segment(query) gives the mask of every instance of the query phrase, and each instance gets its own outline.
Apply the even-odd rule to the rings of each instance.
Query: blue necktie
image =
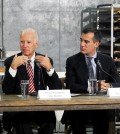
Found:
[[[87,59],[86,57],[87,61],[86,60],[87,64],[89,75],[89,79],[94,79],[95,78],[93,69],[91,61],[93,57],[87,57]]]

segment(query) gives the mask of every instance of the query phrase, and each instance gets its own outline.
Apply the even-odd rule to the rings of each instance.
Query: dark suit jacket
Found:
[[[26,67],[25,65],[22,65],[17,68],[17,73],[14,79],[11,75],[10,76],[9,70],[11,63],[14,57],[15,56],[12,56],[8,58],[5,61],[5,66],[6,68],[5,75],[2,86],[3,92],[7,94],[21,94],[20,81],[21,80],[25,80],[29,79],[27,72]],[[41,70],[39,70],[38,66],[35,63],[34,66],[34,80],[35,90],[38,91],[39,89],[39,84],[38,86],[39,80],[40,77],[40,89],[44,90],[47,85],[50,89],[61,89],[62,87],[60,79],[59,80],[58,76],[54,70],[54,72],[52,76],[50,77],[47,73],[45,69],[46,68],[41,67]],[[16,54],[19,56],[23,54],[21,53]],[[51,58],[50,60],[53,65],[53,62]],[[40,55],[42,54],[37,54],[36,52],[36,55]],[[40,71],[40,72],[40,76],[38,72]]]
[[[66,62],[66,88],[71,90],[70,91],[73,93],[87,93],[88,83],[88,78],[89,78],[88,74],[88,70],[87,65],[86,63],[84,54],[80,53],[78,53],[68,58]],[[102,80],[106,80],[106,82],[109,82],[116,86],[120,86],[120,78],[118,74],[116,69],[115,64],[111,57],[108,56],[101,53],[97,53],[97,60],[98,58],[100,62],[102,66],[102,67],[105,72],[100,71],[100,79]],[[108,113],[106,111],[102,111],[102,112],[98,110],[94,111],[90,110],[86,111],[81,110],[83,111],[78,111],[77,113],[73,111],[65,111],[61,120],[61,121],[64,125],[67,121],[76,120],[76,116],[78,118],[80,116],[84,118],[88,115],[87,117],[91,119],[95,119],[99,120],[97,119],[99,118],[94,115],[99,115],[99,117],[103,119],[107,119],[107,117]],[[104,73],[107,72],[108,74]],[[115,78],[116,82],[114,80]],[[79,124],[79,119],[78,122]],[[109,74],[111,75],[108,75]]]
[[[26,126],[24,126],[27,133],[26,134],[30,133],[29,132],[28,130],[29,122],[30,120],[38,124],[39,125],[46,123],[46,124],[51,122],[53,125],[53,127],[51,127],[47,130],[47,129],[43,127],[44,129],[41,131],[48,131],[50,129],[52,132],[54,128],[56,123],[55,113],[52,111],[37,112],[31,111],[33,112],[4,112],[3,115],[3,119],[2,117],[3,123],[3,128],[8,131],[9,130],[10,130],[12,126],[11,125],[11,121],[12,123],[12,124],[16,125],[19,124],[15,122],[28,122],[28,125]],[[5,75],[2,86],[3,92],[6,94],[21,94],[20,82],[21,80],[25,80],[29,79],[27,72],[26,67],[25,65],[22,65],[17,68],[17,73],[14,79],[11,75],[10,76],[9,70],[11,63],[14,57],[13,55],[5,60],[5,65],[6,69],[5,71]],[[62,85],[60,80],[58,77],[57,73],[54,71],[53,75],[51,76],[48,75],[45,69],[46,68],[41,67],[41,69],[38,67],[36,63],[34,65],[34,80],[35,90],[37,91],[43,89],[41,90],[45,90],[46,86],[47,86],[51,89],[62,89]],[[19,128],[22,133],[22,129],[23,129],[20,125],[19,127]],[[19,56],[23,54],[21,53],[16,54]],[[50,60],[53,65],[53,62],[51,58]],[[40,55],[42,54],[37,54],[36,52],[36,55]],[[22,117],[24,116],[25,118],[23,119]],[[39,84],[39,80],[40,82],[40,87]],[[21,118],[22,120],[22,121],[20,120]],[[32,116],[32,120],[31,118]]]
[[[86,63],[84,54],[80,53],[78,53],[68,58],[66,62],[66,88],[71,90],[70,91],[73,93],[87,93],[88,83],[88,77],[89,79],[88,73],[88,69]],[[102,66],[102,67],[105,72],[101,71],[100,74],[100,78],[101,80],[105,80],[107,82],[113,83],[111,84],[115,86],[120,86],[120,78],[117,72],[117,70],[114,62],[110,56],[105,55],[101,53],[97,53],[97,60],[98,58],[100,62]],[[109,74],[113,77],[111,77],[108,75]],[[116,83],[114,80],[114,79],[117,81]],[[107,72],[108,74],[104,73]]]

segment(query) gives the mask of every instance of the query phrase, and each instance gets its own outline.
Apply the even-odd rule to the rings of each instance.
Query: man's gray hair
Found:
[[[26,33],[31,32],[35,34],[35,39],[38,44],[38,34],[35,29],[31,28],[25,28],[27,29],[23,29],[20,34],[20,36],[24,35]]]

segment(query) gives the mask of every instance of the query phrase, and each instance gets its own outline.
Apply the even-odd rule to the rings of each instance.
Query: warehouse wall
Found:
[[[47,54],[54,60],[54,64],[56,71],[65,71],[65,66],[66,58],[80,51],[79,48],[79,40],[81,29],[81,11],[85,9],[86,8],[91,7],[95,8],[100,4],[110,4],[114,2],[114,0],[113,1],[109,0],[0,0],[0,33],[0,47],[4,46],[5,50],[8,51],[18,51],[19,49],[19,34],[21,30],[27,27],[31,27],[36,29],[38,31],[39,35],[39,47],[36,51],[45,54]],[[116,1],[119,5],[120,1],[120,0]]]

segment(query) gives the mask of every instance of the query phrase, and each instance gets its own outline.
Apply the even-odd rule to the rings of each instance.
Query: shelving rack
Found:
[[[120,4],[104,4],[102,5],[98,5],[97,8],[97,29],[100,30],[103,36],[103,38],[101,44],[99,48],[99,52],[100,50],[101,52],[111,56],[114,60],[117,67],[117,69],[120,75]]]
[[[89,7],[85,8],[85,9],[81,11],[81,30],[82,32],[83,28],[91,26],[90,27],[92,26],[92,27],[96,28],[96,19],[97,15],[96,17],[97,9],[98,8],[94,8]]]

